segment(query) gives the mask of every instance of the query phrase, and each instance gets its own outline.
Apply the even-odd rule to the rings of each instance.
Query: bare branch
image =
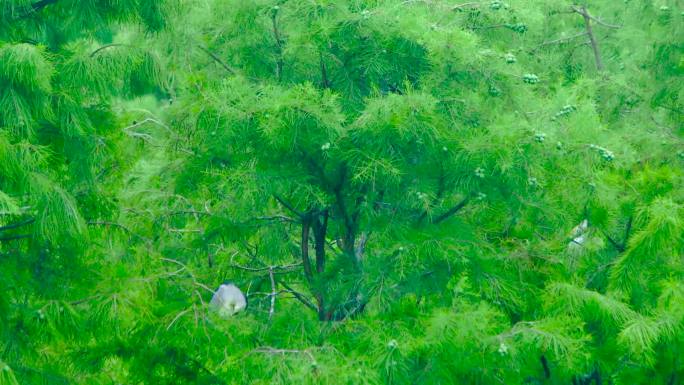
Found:
[[[210,292],[210,293],[214,293],[214,290],[213,290],[197,280],[196,277],[188,267],[183,263],[174,259],[168,258],[159,258],[163,261],[173,263],[182,267],[189,275],[193,282],[193,284],[206,290]],[[200,302],[204,303],[204,302],[200,295]]]
[[[301,266],[301,262],[292,264],[279,266],[271,266],[274,270],[274,274],[287,273],[291,271],[290,269],[293,269],[297,267]],[[268,271],[271,267],[260,268],[256,268],[244,266],[237,264],[228,264],[229,267],[250,272],[261,272]]]
[[[616,29],[620,29],[622,26],[607,23],[594,16],[590,14],[589,13],[584,6],[580,7],[574,6],[575,5],[571,6],[572,11],[581,15],[586,18],[588,18],[596,22],[600,25],[610,28]]]
[[[275,299],[277,295],[275,279],[274,280],[273,266],[269,266],[269,276],[272,290],[270,296],[270,298],[269,320],[271,319],[274,313],[275,309]]]
[[[229,73],[233,75],[236,75],[236,71],[232,68],[229,66],[216,55],[212,52],[200,45],[197,45],[197,47],[208,55],[216,62],[220,65]]]
[[[594,34],[591,23],[592,18],[584,6],[580,7],[572,6],[572,10],[583,16],[586,30],[586,32],[590,40],[591,46],[594,54],[596,66],[598,71],[602,71],[604,68],[603,63],[601,57],[599,46]]]
[[[301,354],[305,355],[311,359],[311,361],[315,361],[314,357],[309,350],[282,349],[279,349],[268,346],[260,347],[253,350],[248,354],[256,353],[260,353],[273,355],[296,354]]]
[[[315,312],[318,313],[318,309],[311,301],[307,299],[305,295],[296,291],[287,285],[284,281],[279,282],[287,289],[289,293],[293,294],[296,299]]]
[[[465,3],[457,5],[452,6],[451,9],[453,11],[459,10],[463,8],[471,7],[472,8],[476,8],[480,6],[482,4],[479,2],[467,2],[469,3]]]
[[[535,50],[548,45],[564,43],[579,37],[586,36],[588,32],[583,32],[578,34],[549,41],[544,42],[542,43],[533,50]]]

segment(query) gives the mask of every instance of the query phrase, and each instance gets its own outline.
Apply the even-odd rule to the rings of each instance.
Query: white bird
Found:
[[[584,219],[576,226],[571,230],[570,236],[572,239],[568,244],[568,248],[569,252],[576,255],[581,254],[584,250],[585,243],[588,241],[588,220]]]
[[[238,287],[231,283],[226,283],[219,286],[219,287],[212,297],[210,304],[211,308],[218,312],[219,316],[226,318],[231,316],[245,309],[247,305],[247,300],[244,294]]]
[[[588,220],[584,219],[576,226],[572,229],[571,234],[570,234],[572,238],[576,238],[582,236],[588,229]]]

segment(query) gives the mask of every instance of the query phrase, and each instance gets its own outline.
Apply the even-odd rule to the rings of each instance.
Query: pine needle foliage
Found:
[[[0,384],[678,384],[684,377],[684,218],[683,65],[684,9],[678,1],[481,1],[469,2],[382,0],[227,0],[151,1],[0,0],[0,294]],[[227,280],[244,290],[248,309],[226,320],[208,306],[215,289]]]

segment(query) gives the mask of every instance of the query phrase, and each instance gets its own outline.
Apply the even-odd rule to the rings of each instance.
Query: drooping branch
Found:
[[[98,53],[109,48],[116,47],[134,47],[126,44],[117,43],[113,43],[111,44],[107,44],[100,47],[93,51],[90,55],[91,58],[95,57]]]

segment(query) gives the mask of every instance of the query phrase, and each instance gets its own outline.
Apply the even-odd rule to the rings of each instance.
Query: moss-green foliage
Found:
[[[616,384],[679,383],[684,376],[684,218],[683,65],[684,9],[679,1],[567,2],[561,0],[460,2],[384,0],[230,0],[152,1],[0,0],[0,294],[0,384]],[[248,294],[248,310],[226,320],[207,307],[214,289],[229,279]],[[588,37],[584,11],[591,22],[595,48]]]

